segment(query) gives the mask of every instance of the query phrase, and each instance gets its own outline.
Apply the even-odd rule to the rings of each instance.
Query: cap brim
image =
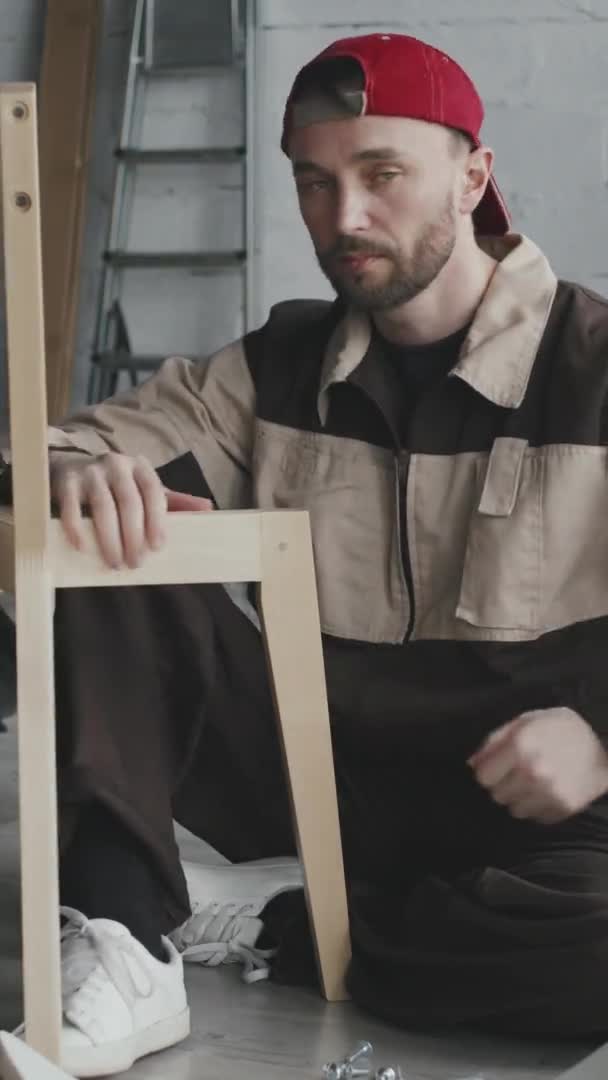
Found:
[[[484,196],[473,215],[476,232],[482,235],[503,235],[510,231],[511,221],[507,206],[494,177],[490,177]]]

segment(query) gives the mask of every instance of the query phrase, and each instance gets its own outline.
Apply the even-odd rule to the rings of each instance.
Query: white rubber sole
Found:
[[[185,1039],[190,1033],[190,1011],[188,1007],[182,1012],[163,1020],[125,1039],[96,1046],[69,1048],[62,1056],[61,1067],[77,1078],[101,1077],[127,1071],[140,1058],[167,1048]]]
[[[302,888],[304,884],[303,871],[300,862],[292,857],[276,857],[247,863],[214,865],[202,864],[187,860],[181,862],[185,874],[190,902],[194,914],[202,908],[199,897],[203,897],[203,907],[209,897],[221,904],[228,900],[236,903],[268,899],[279,892],[292,891]]]
[[[300,861],[294,856],[275,856],[277,857],[263,858],[247,862],[235,863],[221,863],[215,864],[201,863],[191,860],[182,860],[182,866],[192,867],[204,872],[217,873],[229,876],[241,875],[248,872],[253,874],[262,870],[285,870],[295,875],[302,873]]]

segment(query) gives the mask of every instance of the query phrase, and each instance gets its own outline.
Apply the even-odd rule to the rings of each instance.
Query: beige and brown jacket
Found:
[[[380,343],[366,316],[327,303],[298,301],[276,306],[265,326],[199,364],[173,357],[142,387],[77,414],[50,435],[52,448],[145,454],[157,468],[191,452],[218,507],[306,507],[311,514],[324,634],[372,657],[373,647],[395,646],[406,666],[404,646],[419,646],[407,655],[435,656],[449,684],[453,661],[472,654],[497,681],[534,687],[550,703],[575,704],[601,728],[603,713],[602,676],[608,639],[608,437],[608,302],[579,286],[557,280],[545,257],[528,238],[513,235],[481,243],[500,261],[452,371],[417,403],[406,447],[399,442],[395,412],[399,392]]]

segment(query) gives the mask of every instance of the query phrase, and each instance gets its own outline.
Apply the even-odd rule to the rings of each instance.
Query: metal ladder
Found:
[[[129,314],[123,302],[124,274],[130,270],[186,268],[203,277],[241,270],[245,332],[251,328],[253,305],[251,251],[253,187],[252,149],[253,51],[253,31],[255,23],[255,0],[136,0],[120,140],[116,153],[116,167],[107,247],[104,256],[88,388],[88,401],[93,404],[117,392],[122,375],[134,386],[158,367],[166,355],[137,354],[132,351],[129,330]],[[137,170],[152,164],[227,164],[239,162],[243,170],[243,247],[237,250],[131,251],[127,244],[133,209]],[[242,69],[245,139],[241,146],[144,149],[140,144],[148,80],[170,74],[203,72],[221,66]],[[208,58],[197,64],[196,52],[204,52],[202,35],[205,3],[216,19],[221,11],[225,22],[225,46],[212,65]],[[170,37],[181,17],[181,56],[176,60],[178,46]],[[194,19],[190,39],[183,32],[189,18]]]

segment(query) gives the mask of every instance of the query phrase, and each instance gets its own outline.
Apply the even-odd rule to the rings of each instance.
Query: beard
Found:
[[[431,285],[451,257],[456,242],[456,215],[450,193],[439,217],[421,226],[411,254],[407,256],[399,247],[387,248],[359,237],[341,235],[329,251],[316,253],[320,267],[339,297],[358,309],[369,313],[389,310],[410,301]],[[347,276],[340,269],[340,256],[363,254],[381,256],[388,263],[388,276],[374,283],[364,272]]]

